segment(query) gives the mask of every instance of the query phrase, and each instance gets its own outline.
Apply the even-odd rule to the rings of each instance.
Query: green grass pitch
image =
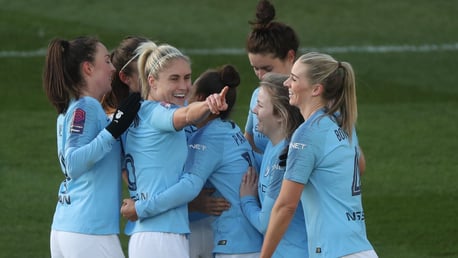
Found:
[[[277,13],[277,19],[293,26],[300,35],[302,50],[328,51],[338,59],[350,62],[356,71],[359,115],[357,130],[367,161],[367,169],[363,179],[363,198],[368,236],[380,257],[424,258],[429,257],[458,257],[457,237],[458,233],[458,157],[456,149],[458,145],[458,78],[457,74],[458,46],[458,2],[447,0],[344,0],[289,0],[285,1],[273,0]],[[0,97],[0,134],[3,138],[0,149],[0,257],[49,257],[49,231],[56,202],[58,186],[62,179],[56,155],[55,124],[56,114],[46,98],[41,86],[41,77],[44,60],[43,51],[53,37],[72,38],[81,35],[97,35],[110,50],[125,36],[134,34],[146,36],[156,41],[169,43],[189,53],[193,63],[193,79],[205,70],[227,63],[235,65],[243,77],[233,118],[240,126],[244,126],[251,91],[256,87],[256,79],[243,51],[245,38],[250,29],[248,21],[253,19],[256,0],[217,1],[213,0],[182,1],[178,0],[133,1],[81,0],[77,1],[25,0],[10,1],[0,0]],[[222,48],[240,50],[234,54],[220,54],[212,52]],[[128,238],[121,235],[122,244],[126,251]],[[192,51],[197,49],[209,51],[208,55]]]

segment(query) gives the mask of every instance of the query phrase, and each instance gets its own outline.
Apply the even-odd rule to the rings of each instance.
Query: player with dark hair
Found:
[[[73,40],[54,39],[49,44],[44,68],[43,85],[49,100],[54,106],[59,114],[57,120],[57,144],[58,156],[64,177],[58,192],[58,201],[54,215],[50,239],[51,257],[55,258],[62,257],[124,257],[118,237],[119,229],[119,213],[121,193],[121,156],[118,138],[131,124],[140,106],[140,94],[132,94],[120,105],[111,122],[105,113],[100,102],[103,96],[110,91],[112,75],[115,70],[110,60],[110,56],[106,48],[98,39],[91,37],[80,37]]]
[[[131,92],[140,92],[139,83],[139,79],[137,65],[138,54],[136,50],[141,43],[150,41],[149,39],[139,36],[126,36],[111,53],[111,61],[116,70],[113,75],[111,91],[105,95],[102,101],[102,104],[107,113],[112,113],[121,101],[125,99]]]
[[[259,80],[261,80],[265,73],[270,72],[278,73],[288,75],[295,60],[299,45],[299,39],[292,27],[282,22],[275,21],[275,8],[268,0],[262,0],[258,2],[256,9],[256,19],[250,22],[252,29],[246,40],[246,48],[250,64]],[[259,88],[256,88],[252,94],[247,120],[245,127],[245,136],[256,152],[262,154],[269,139],[257,129],[258,120],[252,111],[256,104]],[[260,164],[260,157],[257,162]]]

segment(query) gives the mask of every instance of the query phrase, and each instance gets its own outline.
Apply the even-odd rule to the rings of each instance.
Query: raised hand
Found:
[[[141,101],[140,93],[131,93],[119,106],[114,114],[112,122],[105,128],[109,131],[115,139],[116,139],[126,131],[134,119],[140,107],[140,99]]]
[[[250,166],[247,171],[243,176],[240,188],[240,197],[249,196],[253,196],[257,197],[258,195],[257,189],[258,185],[258,176],[254,168]]]
[[[215,114],[219,114],[221,112],[219,111],[223,111],[227,110],[228,106],[228,105],[226,101],[226,95],[229,89],[229,86],[225,86],[220,93],[216,93],[209,96],[208,96],[206,100],[209,107],[211,113]]]

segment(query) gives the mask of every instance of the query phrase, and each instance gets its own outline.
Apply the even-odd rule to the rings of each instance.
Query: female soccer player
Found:
[[[112,63],[116,70],[113,75],[112,88],[110,92],[105,95],[102,101],[102,104],[107,113],[111,113],[115,110],[119,103],[125,99],[131,92],[140,92],[139,83],[139,78],[137,66],[138,53],[135,51],[141,43],[148,42],[151,40],[140,36],[126,36],[111,53],[110,58]]]
[[[378,257],[367,238],[361,197],[358,140],[355,130],[357,115],[355,76],[350,63],[337,61],[329,55],[311,52],[301,56],[294,64],[290,76],[284,85],[289,89],[290,104],[299,108],[305,121],[294,133],[290,144],[286,170],[280,193],[273,208],[262,250],[261,257],[270,257],[284,234],[300,200],[303,207],[308,237],[309,257]]]
[[[44,68],[43,85],[49,100],[53,104],[59,115],[57,119],[57,142],[58,156],[64,177],[59,189],[58,201],[52,224],[50,244],[52,257],[124,257],[118,237],[119,229],[119,214],[121,191],[121,156],[118,138],[130,125],[140,106],[140,94],[130,95],[117,111],[111,124],[100,103],[101,99],[111,88],[111,79],[115,69],[110,61],[110,56],[105,46],[97,39],[90,37],[81,37],[70,41],[59,39],[52,40],[49,45]]]
[[[295,60],[299,45],[299,40],[294,30],[288,25],[281,22],[275,21],[275,10],[273,5],[267,0],[262,0],[258,2],[256,13],[256,20],[252,22],[252,30],[248,36],[246,42],[246,48],[250,64],[259,80],[268,72],[278,73],[288,75]],[[256,104],[259,88],[256,88],[252,94],[247,120],[245,127],[245,136],[257,153],[262,154],[268,142],[268,138],[258,130],[257,126],[258,122],[257,117],[252,111]],[[262,158],[261,154],[257,159],[259,163]]]
[[[304,120],[298,108],[290,105],[287,88],[283,86],[283,83],[289,76],[272,73],[268,73],[263,76],[260,84],[257,104],[253,110],[259,120],[258,127],[259,131],[268,137],[269,141],[264,152],[263,158],[259,175],[259,184],[257,173],[251,168],[244,176],[241,186],[240,192],[242,208],[244,214],[260,233],[265,234],[273,205],[279,193],[285,170],[285,166],[279,158],[288,146],[291,136],[294,131]],[[273,256],[278,258],[283,257],[308,257],[307,238],[303,211],[302,207],[298,207],[291,222],[284,236],[280,242]]]
[[[157,216],[149,214],[149,208],[146,204],[159,193],[177,183],[182,173],[187,155],[187,149],[186,136],[183,128],[188,125],[196,123],[214,113],[218,113],[227,109],[225,98],[227,88],[202,100],[183,107],[191,85],[191,71],[190,60],[176,48],[166,44],[158,46],[151,42],[140,44],[138,64],[141,92],[144,100],[138,113],[138,121],[128,130],[125,143],[126,165],[129,180],[129,188],[131,199],[125,199],[121,211],[128,220],[135,221],[132,227],[127,227],[127,233],[131,235],[129,243],[129,258],[149,257],[153,254],[158,257],[189,257],[188,241],[186,236],[189,232],[188,211],[186,203],[168,210]],[[136,211],[134,216],[126,215],[126,211],[133,206]]]
[[[161,187],[163,191],[151,196],[147,199],[140,199],[135,202],[135,206],[126,207],[123,212],[123,216],[137,218],[137,213],[141,224],[142,216],[155,216],[152,218],[159,218],[172,211],[186,204],[198,195],[207,180],[214,186],[218,194],[231,203],[230,208],[215,219],[213,224],[214,246],[213,252],[217,258],[223,257],[252,258],[258,257],[262,241],[262,236],[249,222],[242,213],[240,205],[239,190],[242,177],[248,167],[252,165],[252,148],[237,125],[227,119],[235,103],[236,97],[236,88],[241,81],[238,73],[233,66],[227,65],[217,70],[208,70],[197,79],[193,86],[193,90],[190,100],[190,105],[197,103],[228,87],[226,98],[228,107],[226,111],[211,115],[207,118],[196,122],[195,126],[199,129],[188,138],[188,156],[184,169],[184,173],[178,181],[172,185],[168,184]],[[176,224],[178,220],[174,217],[170,219]]]

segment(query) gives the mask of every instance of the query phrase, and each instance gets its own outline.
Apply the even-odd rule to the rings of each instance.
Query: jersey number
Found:
[[[127,174],[128,188],[128,189],[132,191],[136,191],[137,189],[136,180],[135,167],[133,157],[129,154],[127,154],[125,158],[125,165]]]
[[[357,146],[355,148],[354,168],[354,169],[352,185],[352,196],[360,195],[361,193],[361,183],[360,179],[359,160],[359,150]]]
[[[246,152],[242,154],[242,157],[248,162],[249,166],[252,166],[252,162],[250,154],[247,152]]]

